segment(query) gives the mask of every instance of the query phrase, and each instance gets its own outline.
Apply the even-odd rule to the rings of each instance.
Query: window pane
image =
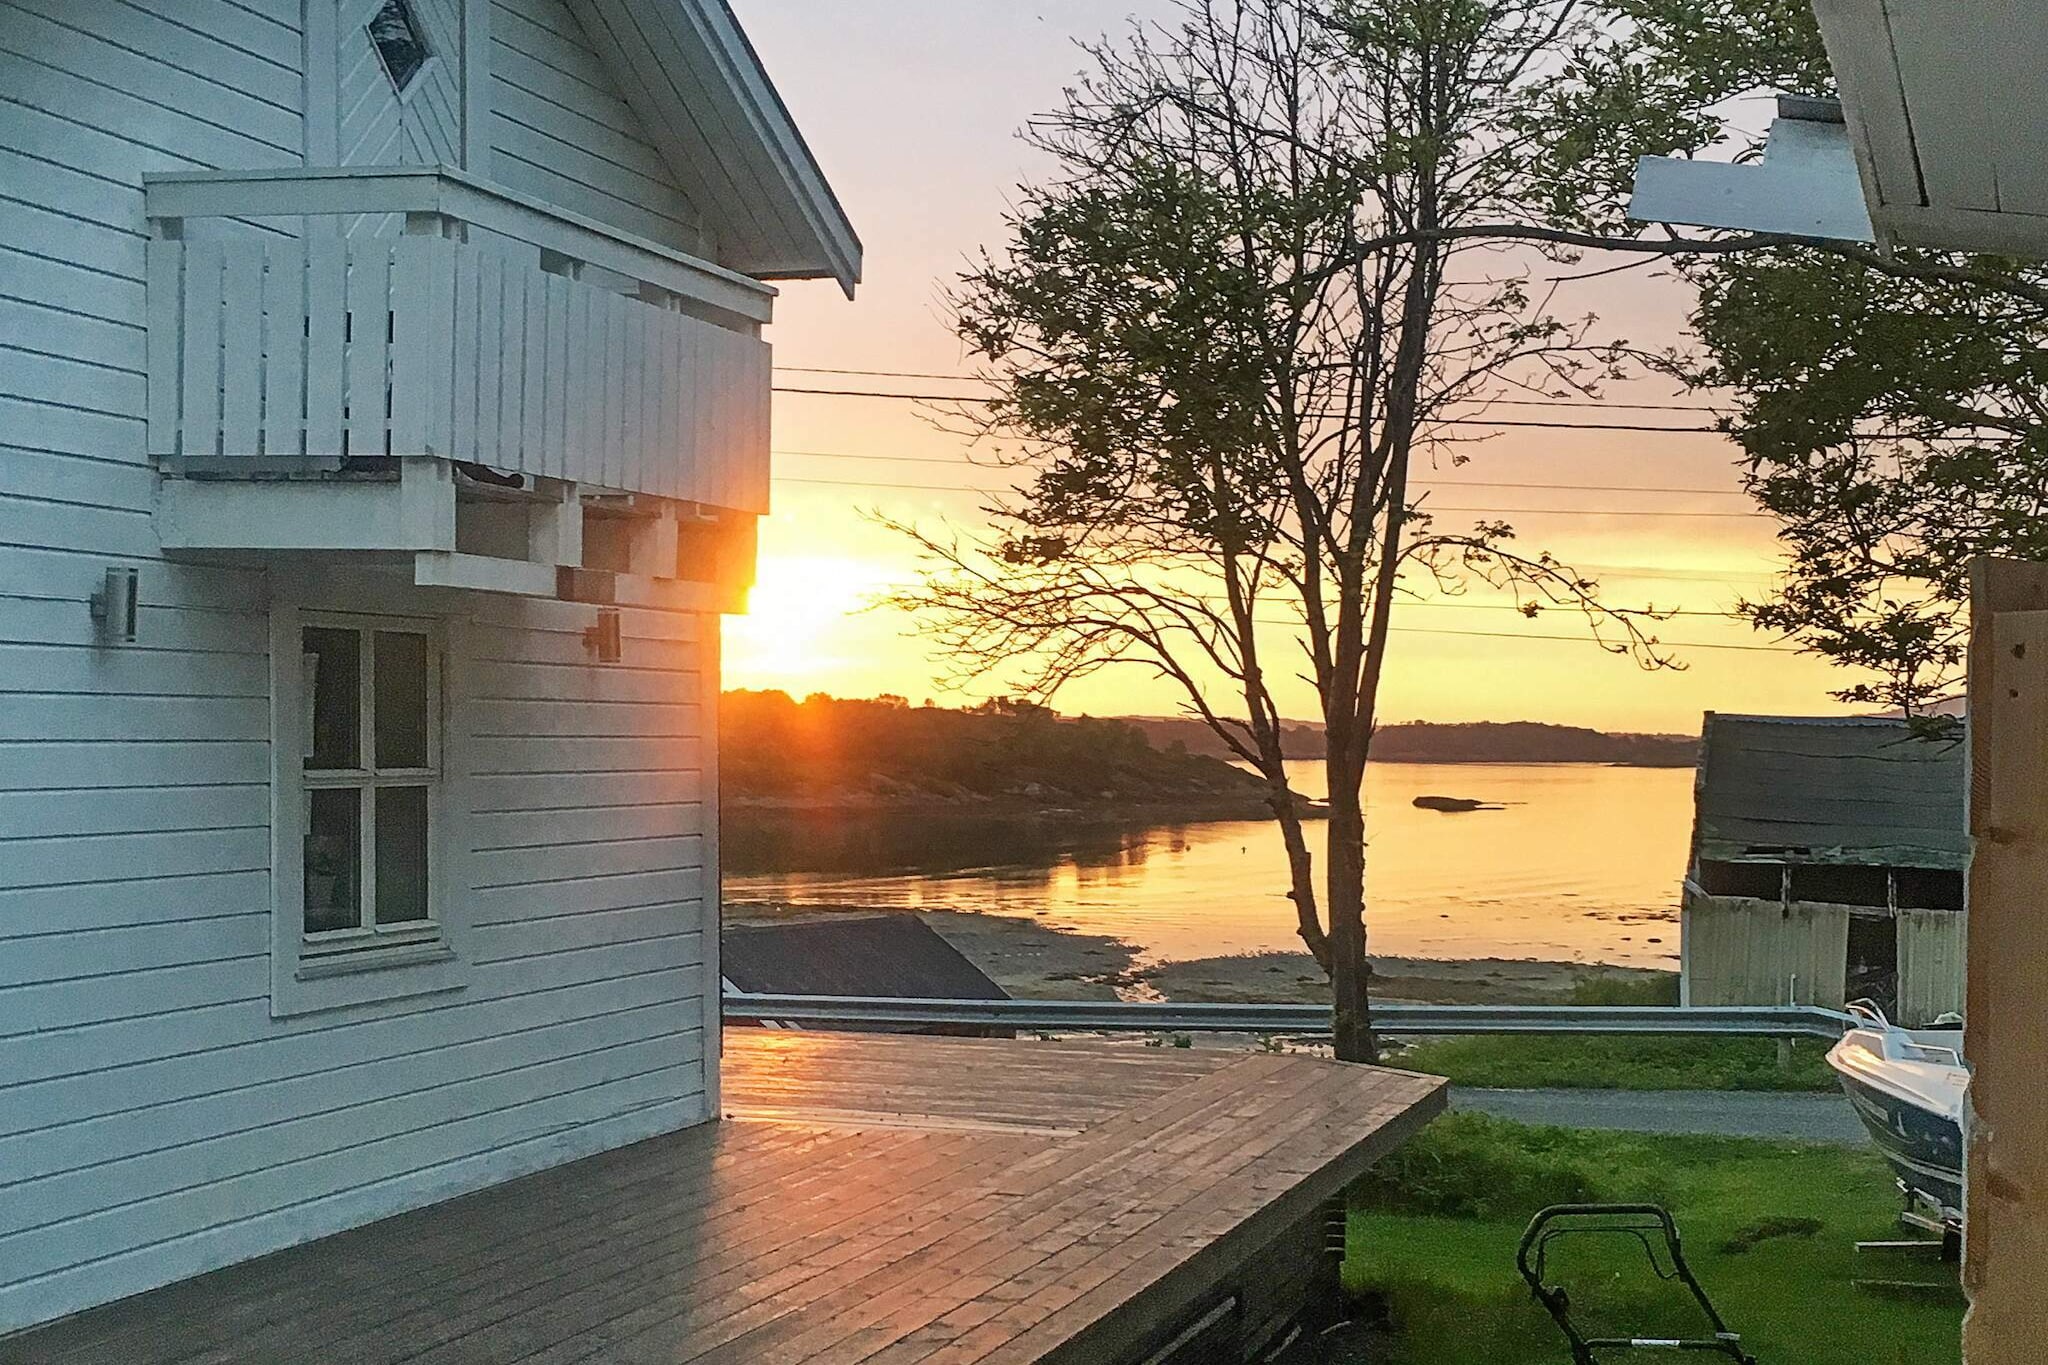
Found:
[[[305,767],[310,770],[345,769],[360,767],[360,633],[344,628],[308,627],[302,631],[302,670],[306,706]]]
[[[428,915],[428,804],[426,787],[385,787],[374,790],[376,843],[376,920],[381,925],[425,920]]]
[[[424,66],[430,55],[410,6],[403,0],[386,0],[367,25],[369,35],[396,90],[404,94]]]
[[[304,847],[304,929],[309,933],[360,927],[362,922],[359,881],[361,792],[355,788],[314,790],[307,793]]]
[[[422,768],[428,765],[427,641],[423,635],[401,632],[377,631],[374,646],[374,704],[373,721],[375,761],[378,768]]]

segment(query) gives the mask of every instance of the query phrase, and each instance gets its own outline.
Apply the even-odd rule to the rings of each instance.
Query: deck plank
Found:
[[[725,1121],[654,1139],[196,1279],[0,1342],[0,1365],[76,1365],[113,1359],[162,1365],[265,1365],[319,1355],[371,1365],[562,1365],[601,1361],[609,1365],[977,1365],[1114,1359],[1145,1341],[1444,1106],[1438,1079],[1285,1055],[1124,1045],[749,1030],[729,1033],[723,1065]]]

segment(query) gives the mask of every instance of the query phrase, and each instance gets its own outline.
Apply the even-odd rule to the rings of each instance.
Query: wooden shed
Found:
[[[1963,1007],[1964,876],[1969,862],[1963,745],[1953,740],[1927,737],[1899,719],[1732,716],[1708,713],[1703,726],[1692,850],[1682,898],[1682,1000],[1689,1005],[1802,1003],[1838,1007],[1848,1000],[1871,999],[1905,1022],[1920,1023]]]

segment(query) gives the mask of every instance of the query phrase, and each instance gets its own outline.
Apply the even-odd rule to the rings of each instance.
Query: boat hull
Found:
[[[1879,1150],[1908,1192],[1937,1210],[1946,1222],[1960,1223],[1963,1200],[1963,1141],[1959,1123],[1855,1076],[1837,1072],[1841,1085]]]

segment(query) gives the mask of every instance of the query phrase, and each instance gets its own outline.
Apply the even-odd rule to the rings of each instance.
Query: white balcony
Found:
[[[410,551],[444,556],[420,581],[450,576],[445,557],[489,543],[537,586],[556,568],[586,568],[580,523],[587,507],[604,515],[604,527],[693,526],[767,510],[770,349],[758,336],[775,292],[759,282],[440,168],[198,173],[149,177],[149,446],[167,473],[164,543],[169,549]],[[605,550],[607,572],[647,560],[645,547]]]

